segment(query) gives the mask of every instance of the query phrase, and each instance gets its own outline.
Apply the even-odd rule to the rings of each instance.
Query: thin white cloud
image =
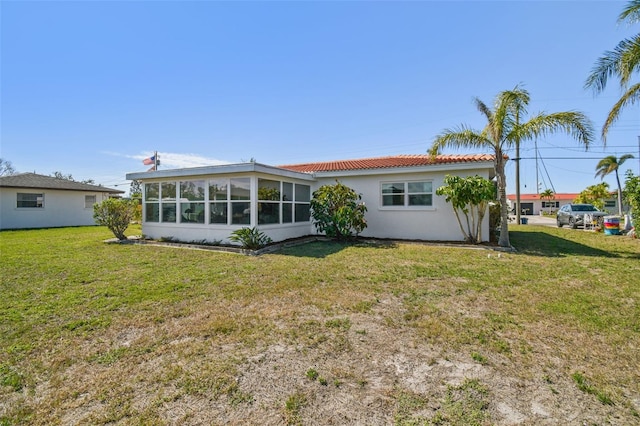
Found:
[[[232,162],[206,157],[198,154],[186,153],[175,153],[158,151],[158,155],[161,163],[161,169],[186,168],[229,164]],[[153,152],[142,153],[136,155],[124,154],[113,152],[103,152],[109,155],[139,160],[141,164],[144,159],[153,155]]]

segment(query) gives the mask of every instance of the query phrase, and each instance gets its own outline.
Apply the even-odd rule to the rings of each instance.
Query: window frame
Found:
[[[18,192],[16,194],[16,209],[45,209],[45,193]],[[34,200],[25,199],[21,199],[21,195],[35,196]],[[27,203],[32,201],[36,205],[20,205],[20,203]]]
[[[380,181],[379,186],[379,210],[435,210],[434,201],[435,192],[433,188],[433,179],[418,179],[406,180],[398,179],[396,180]],[[425,204],[411,205],[411,197],[416,195],[425,195],[430,196],[430,204]],[[431,191],[409,192],[410,184],[429,184]],[[391,204],[385,205],[385,196],[402,196],[403,204]],[[395,184],[403,184],[402,192],[384,192],[385,188],[385,185],[392,185]]]

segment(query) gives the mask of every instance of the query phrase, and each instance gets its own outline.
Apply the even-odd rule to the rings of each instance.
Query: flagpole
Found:
[[[154,168],[156,172],[158,168],[158,160],[157,151],[154,151]]]

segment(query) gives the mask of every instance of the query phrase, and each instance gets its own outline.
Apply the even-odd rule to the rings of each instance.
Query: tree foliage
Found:
[[[634,220],[634,224],[638,229],[638,222],[640,219],[640,176],[634,176],[631,170],[628,170],[625,175],[625,186],[623,192],[625,201],[631,208],[632,213]]]
[[[352,189],[339,182],[333,185],[324,185],[314,192],[311,201],[311,206],[313,221],[317,230],[332,238],[342,240],[350,238],[357,235],[365,229],[367,225],[364,215],[367,209],[364,203],[360,202],[361,196]]]
[[[540,199],[543,200],[547,200],[548,203],[555,199],[555,193],[550,189],[545,189],[544,191],[539,194]],[[552,209],[550,206],[549,208],[549,212],[550,214]]]
[[[16,173],[16,171],[11,162],[2,158],[0,158],[0,176],[12,175]]]
[[[602,128],[601,137],[605,142],[609,128],[618,120],[623,109],[640,101],[640,82],[632,83],[632,76],[637,75],[640,68],[640,32],[630,38],[624,39],[611,51],[606,51],[596,62],[585,83],[585,88],[591,88],[597,95],[605,90],[609,77],[618,77],[622,94],[620,98],[614,105],[608,115]],[[618,17],[618,23],[640,24],[640,0],[630,0]]]
[[[503,91],[496,96],[493,109],[476,97],[475,103],[478,110],[486,118],[487,123],[483,130],[479,131],[463,125],[453,129],[446,129],[436,137],[429,151],[432,155],[436,155],[445,147],[459,148],[463,147],[488,150],[493,153],[498,192],[501,208],[501,220],[499,245],[505,247],[510,246],[508,230],[508,207],[506,193],[505,154],[506,150],[523,141],[543,136],[560,131],[569,134],[587,148],[593,140],[593,130],[591,122],[583,113],[575,111],[560,112],[551,114],[539,113],[524,121],[530,99],[530,93],[517,85],[513,90]]]
[[[609,189],[609,184],[603,181],[602,183],[590,186],[578,194],[578,198],[574,199],[574,203],[579,203],[592,204],[600,210],[604,210],[604,200],[611,196]]]
[[[56,171],[51,174],[51,176],[57,179],[67,180],[70,181],[83,183],[88,184],[95,184],[95,181],[92,179],[87,179],[80,181],[76,181],[71,174],[65,174],[59,171]]]
[[[94,204],[94,219],[98,225],[105,226],[120,240],[126,240],[127,238],[124,233],[135,216],[136,202],[132,200],[122,199],[110,198],[98,203]]]
[[[496,193],[494,184],[490,181],[477,175],[472,177],[465,177],[446,175],[444,181],[445,185],[437,188],[436,195],[445,196],[445,200],[452,205],[455,215],[461,231],[465,237],[465,241],[476,244],[482,242],[482,223],[490,202],[496,199]],[[464,225],[461,218],[461,214],[464,218]]]
[[[629,153],[618,158],[614,155],[608,156],[600,160],[596,166],[596,172],[595,177],[601,176],[601,180],[610,173],[615,172],[617,187],[618,213],[622,217],[622,188],[618,173],[619,167],[628,159],[635,157]]]

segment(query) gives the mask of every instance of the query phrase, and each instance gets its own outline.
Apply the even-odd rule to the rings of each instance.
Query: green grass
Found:
[[[125,424],[218,423],[221,419],[257,422],[265,416],[278,416],[286,423],[315,424],[340,411],[326,401],[363,399],[364,394],[378,402],[381,418],[401,424],[483,424],[499,422],[490,407],[501,399],[498,381],[468,379],[456,387],[437,380],[428,388],[397,385],[408,371],[387,367],[395,352],[415,350],[414,365],[437,366],[450,360],[492,370],[490,375],[549,388],[549,397],[600,405],[599,420],[615,417],[623,423],[637,421],[640,353],[640,241],[574,230],[513,225],[510,236],[517,252],[488,257],[486,250],[411,244],[352,244],[316,242],[257,257],[153,246],[104,244],[111,235],[104,227],[92,227],[0,232],[0,401],[0,424],[121,423]],[[334,417],[334,423],[345,423],[345,417]],[[141,234],[134,226],[128,234]]]

